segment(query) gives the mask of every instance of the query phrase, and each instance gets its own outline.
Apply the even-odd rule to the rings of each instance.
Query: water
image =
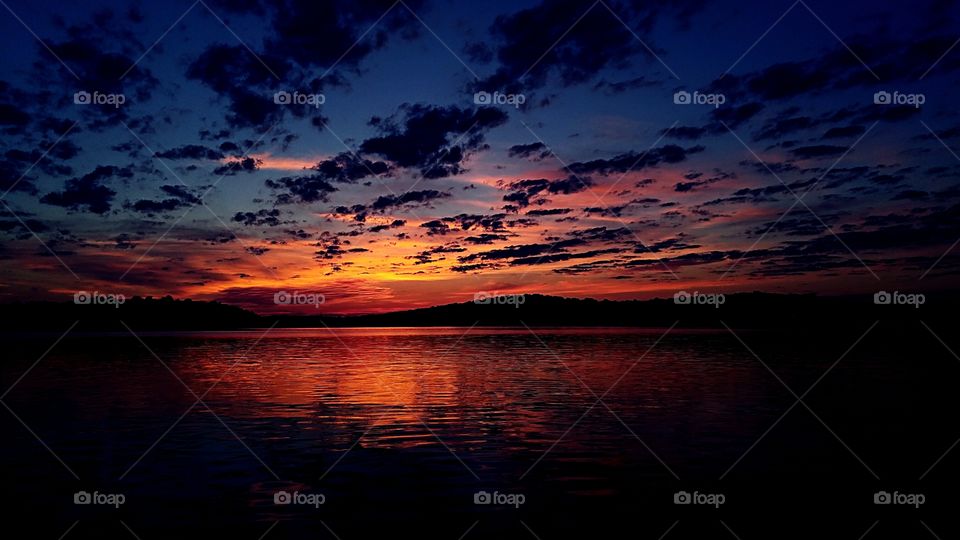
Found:
[[[469,529],[477,537],[554,538],[590,534],[629,523],[640,536],[658,537],[678,520],[685,524],[670,534],[726,535],[720,520],[738,533],[764,530],[750,514],[760,507],[790,515],[801,508],[833,508],[838,501],[870,518],[873,493],[887,486],[923,490],[931,500],[919,512],[930,512],[955,498],[932,496],[957,471],[956,460],[945,459],[921,482],[919,477],[960,435],[935,416],[957,408],[947,389],[957,379],[959,363],[936,342],[906,346],[923,357],[906,359],[902,338],[880,328],[830,368],[866,329],[852,329],[832,336],[667,329],[394,328],[390,329],[287,329],[140,335],[69,336],[33,365],[58,336],[21,336],[5,340],[8,356],[1,369],[9,412],[3,415],[5,479],[13,514],[33,518],[38,537],[58,537],[79,520],[69,537],[152,537],[235,534],[251,538],[341,537],[345,540],[408,529],[422,537],[457,538]],[[119,509],[72,504],[74,492],[122,493],[127,499]],[[675,491],[725,494],[720,509],[672,504]],[[524,496],[520,506],[473,504],[477,491]],[[321,506],[273,504],[277,492],[323,495]],[[795,403],[822,376],[803,403]]]

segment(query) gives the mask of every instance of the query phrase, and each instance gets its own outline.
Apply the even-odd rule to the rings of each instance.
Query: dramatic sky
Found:
[[[322,312],[373,312],[470,300],[479,290],[610,298],[665,297],[679,290],[845,293],[949,289],[960,269],[960,106],[960,22],[955,1],[893,2],[530,1],[484,2],[445,0],[212,0],[126,3],[4,0],[0,15],[2,54],[0,85],[0,300],[67,299],[78,290],[219,300],[269,312],[293,309],[273,302],[277,291],[323,294]]]

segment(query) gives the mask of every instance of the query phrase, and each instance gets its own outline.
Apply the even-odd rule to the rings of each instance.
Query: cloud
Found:
[[[566,195],[584,191],[594,184],[593,180],[587,176],[582,178],[572,175],[566,178],[552,180],[544,179],[525,179],[512,182],[502,186],[511,192],[501,198],[506,202],[512,203],[520,207],[526,207],[532,203],[543,204],[547,200],[542,198],[531,201],[532,197],[549,194],[562,194]]]
[[[223,153],[217,150],[201,145],[189,144],[161,152],[155,153],[156,157],[167,159],[220,160],[225,157]]]
[[[403,227],[406,223],[406,220],[401,219],[397,219],[388,224],[378,225],[369,228],[368,231],[372,233],[376,233],[395,228]]]
[[[469,272],[495,264],[499,261],[507,260],[510,265],[533,265],[579,258],[587,258],[604,254],[623,252],[626,248],[620,247],[588,250],[584,252],[570,252],[570,248],[597,243],[603,244],[627,241],[631,246],[633,242],[631,232],[628,228],[610,229],[603,227],[577,230],[568,232],[565,238],[556,238],[549,242],[516,245],[468,254],[457,258],[461,264],[452,270],[459,272]]]
[[[553,209],[536,209],[526,212],[526,215],[531,216],[545,216],[562,215],[570,213],[572,210],[568,208],[557,208]]]
[[[261,209],[255,212],[238,212],[232,217],[232,221],[240,223],[246,226],[267,226],[272,227],[280,225],[282,223],[279,217],[281,212],[277,209]]]
[[[409,191],[399,195],[388,195],[378,197],[373,203],[369,205],[369,209],[374,211],[381,212],[395,207],[423,205],[435,200],[450,197],[449,193],[432,190],[423,190],[419,191]]]
[[[201,203],[201,199],[184,186],[174,185],[163,185],[160,190],[172,197],[159,201],[143,199],[124,206],[134,211],[151,215],[167,212],[183,207],[195,205]]]
[[[482,107],[474,109],[462,109],[456,106],[447,107],[416,104],[404,104],[396,115],[386,119],[375,117],[370,122],[382,135],[364,140],[359,146],[362,153],[380,155],[397,167],[418,169],[424,178],[441,178],[466,172],[461,163],[471,152],[484,148],[484,132],[506,122],[508,116],[502,110],[489,107]]]
[[[801,159],[806,159],[836,156],[841,155],[849,150],[848,147],[829,145],[814,145],[795,148],[791,150],[791,154]]]
[[[368,205],[358,204],[350,206],[339,206],[333,211],[338,214],[354,214],[354,221],[364,222],[368,213],[382,213],[395,208],[429,205],[432,201],[451,197],[451,193],[434,190],[422,190],[418,191],[408,191],[398,195],[392,194],[379,197]]]
[[[858,136],[865,132],[865,127],[861,125],[848,125],[850,126],[835,127],[831,128],[825,132],[822,138],[825,139],[848,138]]]
[[[545,0],[538,4],[511,14],[497,16],[490,28],[498,64],[496,72],[478,84],[480,88],[508,91],[522,79],[523,88],[541,88],[554,78],[564,87],[588,81],[607,67],[623,67],[636,57],[645,62],[656,62],[633,32],[645,35],[644,41],[649,44],[653,41],[648,34],[661,19],[670,19],[676,23],[685,24],[693,13],[704,3],[700,0],[683,0],[666,4],[612,1],[591,6],[574,0]],[[607,5],[616,15],[607,10]]]
[[[574,162],[569,165],[569,170],[577,174],[586,174],[595,173],[605,175],[616,173],[623,173],[633,170],[640,170],[647,167],[652,167],[664,163],[678,163],[686,160],[689,155],[704,151],[704,146],[697,146],[685,148],[675,145],[666,145],[658,148],[653,148],[643,153],[638,153],[633,151],[607,159],[599,159],[586,162]]]
[[[329,159],[321,161],[314,167],[323,179],[344,183],[353,183],[370,176],[376,176],[385,174],[389,172],[389,165],[382,161],[373,161],[361,158],[353,153],[341,153]]]
[[[757,102],[749,102],[741,105],[717,108],[711,114],[712,118],[718,123],[722,122],[727,125],[730,129],[735,129],[751,119],[764,109],[764,104]],[[720,126],[714,125],[710,130],[716,133],[721,133],[727,129]]]
[[[328,195],[338,190],[320,174],[299,177],[285,177],[277,179],[269,179],[264,182],[267,187],[280,192],[277,196],[277,204],[310,203],[321,201],[328,201]]]
[[[508,155],[511,157],[517,157],[529,159],[536,161],[542,160],[550,155],[550,151],[543,142],[535,142],[528,144],[520,144],[511,146],[508,150]]]
[[[233,176],[240,172],[253,172],[259,169],[262,165],[262,160],[250,157],[241,159],[230,161],[223,165],[214,169],[213,173],[216,175],[227,176]]]
[[[111,202],[116,194],[114,190],[102,185],[102,181],[113,177],[130,178],[134,175],[129,168],[121,168],[114,166],[97,166],[94,170],[82,177],[69,179],[66,183],[63,191],[49,193],[40,198],[41,203],[63,207],[73,210],[80,210],[85,207],[90,212],[102,215],[111,209]]]
[[[14,105],[5,103],[0,105],[0,125],[6,126],[25,127],[31,120],[31,116],[26,112],[20,108]]]
[[[311,116],[315,125],[322,125],[323,118],[315,108],[279,106],[273,102],[272,93],[277,89],[296,88],[303,92],[321,93],[325,86],[346,84],[341,72],[355,70],[362,59],[398,36],[412,37],[420,30],[420,24],[403,9],[390,9],[394,3],[383,0],[369,0],[362,2],[339,0],[320,2],[309,0],[290,0],[262,3],[251,0],[229,3],[231,12],[249,14],[262,24],[267,21],[266,39],[258,50],[251,51],[240,45],[214,45],[209,47],[188,67],[187,76],[201,82],[228,100],[227,122],[234,127],[266,127],[280,121],[287,113],[299,117]],[[337,64],[337,69],[322,79],[316,78],[316,72]],[[405,4],[415,10],[422,4],[421,0],[408,0]]]

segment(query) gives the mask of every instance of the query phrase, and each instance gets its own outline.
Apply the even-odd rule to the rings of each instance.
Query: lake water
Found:
[[[960,379],[960,363],[928,334],[879,326],[845,355],[867,328],[854,328],[829,335],[717,330],[480,328],[290,329],[164,334],[67,336],[36,362],[59,336],[7,336],[1,375],[8,411],[2,411],[4,482],[10,515],[27,522],[40,538],[132,538],[202,537],[279,538],[367,538],[386,534],[426,538],[528,538],[605,537],[624,530],[642,538],[714,537],[779,538],[760,516],[798,522],[789,532],[836,530],[836,538],[859,538],[875,520],[885,518],[871,536],[926,534],[919,521],[940,532],[957,526],[936,516],[958,502],[953,484],[960,456],[949,455],[919,479],[959,436],[956,384]],[[926,494],[921,508],[873,505],[873,493],[884,490]],[[104,496],[123,494],[122,506],[73,504],[76,491]],[[723,504],[673,504],[681,490],[703,502]],[[295,504],[274,504],[278,492],[289,493]]]

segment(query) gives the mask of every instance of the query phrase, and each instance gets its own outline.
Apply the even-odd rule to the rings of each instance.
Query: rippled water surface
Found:
[[[80,489],[127,493],[124,523],[153,531],[174,525],[213,530],[242,522],[252,539],[278,521],[290,535],[315,519],[349,530],[372,515],[387,520],[419,515],[427,519],[431,508],[441,508],[452,539],[484,516],[526,515],[531,528],[538,519],[601,500],[607,510],[662,504],[676,490],[690,486],[712,486],[785,472],[792,478],[825,471],[860,482],[895,462],[870,439],[910,431],[912,418],[879,414],[896,408],[875,400],[896,387],[923,403],[921,378],[870,346],[830,368],[858,336],[857,332],[830,342],[753,332],[646,329],[282,329],[211,333],[70,336],[45,353],[57,336],[19,337],[7,341],[9,360],[2,365],[6,404],[4,457],[9,477],[31,504],[62,508],[62,518],[49,523],[51,534],[77,520],[109,529],[111,516],[90,517],[67,503],[71,493]],[[525,509],[479,508],[472,501],[476,490],[526,494]],[[276,506],[272,495],[279,490],[321,493],[327,498],[321,509]],[[808,400],[817,417],[800,407],[788,387],[799,395],[828,372]],[[922,462],[934,453],[903,442],[904,453]],[[839,396],[850,395],[855,380],[856,398],[837,405]]]

